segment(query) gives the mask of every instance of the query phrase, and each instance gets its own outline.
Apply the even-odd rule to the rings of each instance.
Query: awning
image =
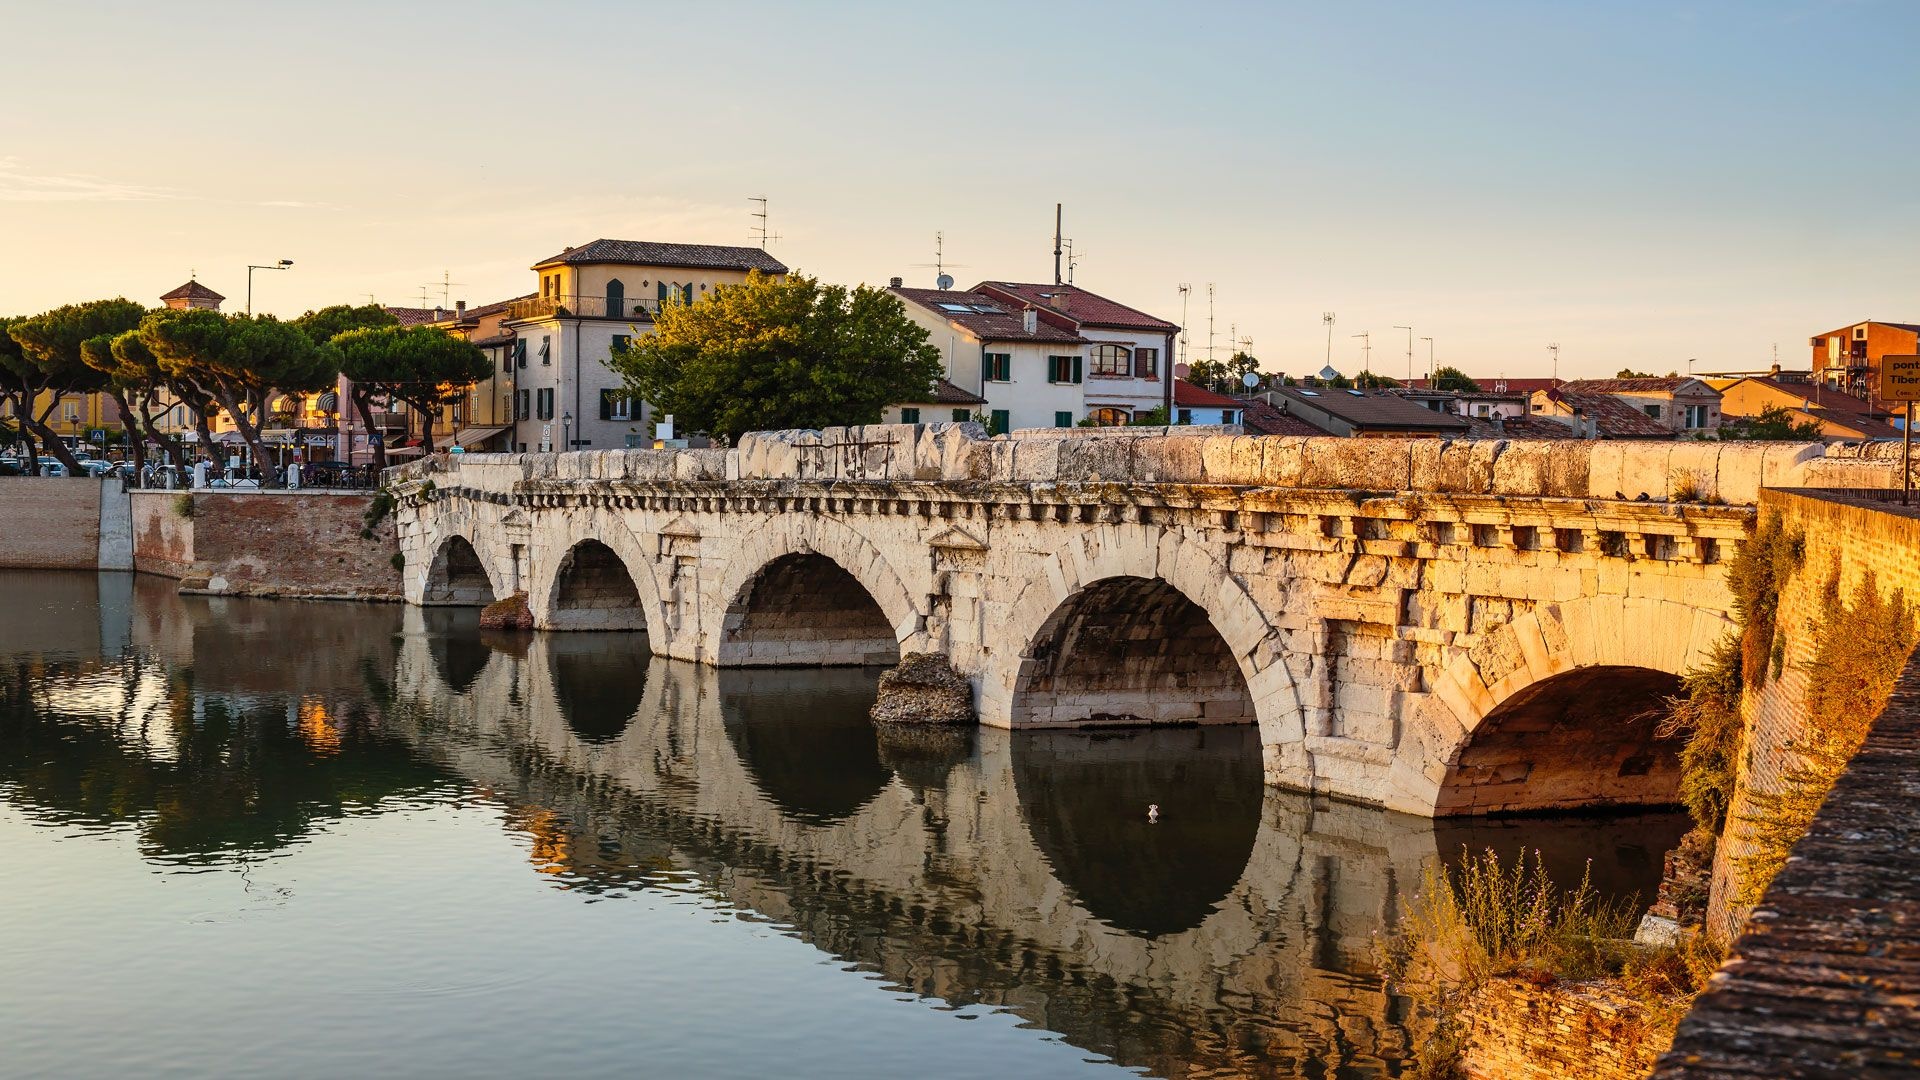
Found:
[[[456,434],[454,441],[456,445],[465,447],[478,445],[508,430],[506,426],[471,426],[460,429]]]
[[[400,458],[422,456],[427,452],[421,446],[392,447],[386,451],[387,458]]]

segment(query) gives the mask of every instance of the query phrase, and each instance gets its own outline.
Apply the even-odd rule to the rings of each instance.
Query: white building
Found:
[[[761,248],[600,239],[564,251],[531,267],[539,276],[539,293],[510,305],[502,326],[513,335],[509,359],[513,405],[508,442],[513,450],[525,452],[571,449],[614,449],[652,445],[652,419],[643,403],[627,397],[621,379],[607,364],[615,349],[652,330],[653,313],[665,302],[696,302],[719,286],[743,283],[753,270],[777,276],[787,274],[786,267]]]
[[[1125,423],[1136,414],[1168,405],[1166,380],[1180,329],[1177,325],[1070,284],[1034,284],[985,280],[971,290],[1016,306],[1033,306],[1042,322],[1074,333],[1087,342],[1085,378],[1082,384],[1085,414],[1105,423]]]

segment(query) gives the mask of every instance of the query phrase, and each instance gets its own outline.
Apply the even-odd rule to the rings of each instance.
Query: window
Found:
[[[1124,409],[1108,407],[1091,410],[1088,417],[1098,426],[1124,426],[1130,421],[1130,413]]]
[[[523,369],[527,366],[527,339],[516,339],[513,345],[516,366]]]
[[[1133,376],[1140,378],[1157,378],[1157,371],[1159,350],[1155,348],[1135,348],[1133,352]]]
[[[983,380],[988,381],[1011,382],[1010,366],[1011,356],[1007,353],[983,353]]]
[[[1062,428],[1070,427],[1074,426],[1073,415],[1071,411],[1056,411],[1055,415],[1054,426]]]
[[[966,422],[972,419],[972,415],[968,409],[962,408],[956,408],[952,410],[952,418],[953,422]]]
[[[526,389],[517,390],[514,417],[517,422],[531,419],[531,391]]]
[[[605,294],[606,316],[611,317],[625,316],[624,284],[618,279],[610,279],[605,287]]]
[[[1177,423],[1181,425],[1191,425],[1193,422],[1193,414],[1191,408],[1183,408],[1178,410]]]
[[[1092,373],[1096,376],[1126,376],[1131,372],[1132,351],[1125,346],[1113,344],[1101,344],[1093,347],[1091,351],[1092,363]]]
[[[76,404],[69,403],[64,406],[64,417],[67,422],[72,423],[78,421],[78,409]]]
[[[631,346],[631,335],[617,334],[613,336],[610,351],[611,355],[617,357],[629,350]]]
[[[906,424],[918,424],[920,421],[920,411],[918,408],[904,407],[901,410],[900,422]]]
[[[600,406],[600,416],[601,420],[624,421],[635,419],[639,412],[636,401],[618,389],[604,389],[599,392]]]
[[[1082,383],[1082,357],[1056,355],[1048,357],[1049,383]]]
[[[501,369],[503,373],[510,373],[513,368],[513,352],[510,347],[500,350],[503,360]]]
[[[1490,416],[1491,404],[1481,403],[1475,405],[1475,415],[1479,417],[1486,417]]]
[[[540,420],[551,420],[554,415],[554,388],[542,388],[536,391],[536,418]]]
[[[1007,433],[1010,429],[1010,415],[1008,410],[993,410],[990,415],[989,426],[989,435],[998,435]]]
[[[1709,417],[1708,406],[1703,404],[1685,405],[1685,426],[1689,429],[1695,429],[1707,427],[1709,423]]]
[[[1643,407],[1645,412],[1648,417],[1657,420],[1661,418],[1661,406],[1657,404],[1648,404]]]
[[[1240,416],[1237,410],[1227,409],[1222,411],[1222,423],[1230,425],[1240,423]]]
[[[539,354],[542,365],[551,365],[550,343],[551,339],[547,336],[543,336],[540,343]]]

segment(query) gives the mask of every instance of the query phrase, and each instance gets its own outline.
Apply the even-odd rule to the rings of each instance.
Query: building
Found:
[[[1388,390],[1433,411],[1480,420],[1525,418],[1529,412],[1528,395],[1517,391],[1511,392],[1436,390],[1419,387],[1401,387]]]
[[[1174,383],[1174,410],[1170,422],[1181,425],[1234,425],[1240,423],[1247,406],[1238,399],[1220,394],[1182,379]]]
[[[891,406],[885,411],[883,423],[899,423],[965,422],[975,418],[975,414],[988,404],[986,399],[961,388],[945,378],[936,379],[931,396],[925,401]]]
[[[887,290],[900,300],[908,317],[928,331],[931,344],[940,352],[944,380],[969,396],[980,399],[991,432],[1001,433],[1017,429],[1074,426],[1088,415],[1083,388],[1089,342],[1074,331],[1041,319],[1038,310],[981,293],[904,287],[896,277]],[[1132,412],[1118,408],[1103,421],[1125,424]]]
[[[1845,390],[1870,401],[1879,395],[1881,361],[1886,356],[1907,356],[1920,354],[1920,324],[1884,322],[1867,320],[1810,338],[1813,377],[1827,386]]]
[[[1021,307],[1033,307],[1043,322],[1073,332],[1087,342],[1085,375],[1081,384],[1087,417],[1104,418],[1103,424],[1167,406],[1165,379],[1181,327],[1071,284],[1035,284],[984,280],[971,291]]]
[[[1576,437],[1590,439],[1628,439],[1671,440],[1675,435],[1665,420],[1656,418],[1622,398],[1604,393],[1583,393],[1564,386],[1536,391],[1531,395],[1529,420],[1533,422],[1557,422],[1568,428]]]
[[[500,332],[481,340],[511,333],[511,362],[510,383],[512,407],[500,442],[519,452],[652,446],[651,416],[644,403],[627,395],[622,379],[608,365],[613,352],[652,329],[653,316],[664,303],[695,303],[720,286],[744,283],[752,272],[783,276],[788,269],[761,248],[600,239],[564,251],[531,265],[539,280],[539,292],[508,304],[499,321]]]
[[[1717,432],[1721,421],[1721,394],[1703,380],[1687,376],[1665,376],[1563,381],[1555,390],[1534,392],[1531,403],[1533,413],[1554,412],[1540,406],[1553,404],[1555,392],[1581,399],[1608,397],[1619,401],[1659,424],[1672,436],[1709,437]]]
[[[1868,401],[1822,382],[1810,372],[1787,372],[1775,367],[1766,375],[1707,379],[1722,395],[1722,413],[1725,420],[1756,418],[1768,408],[1784,409],[1793,423],[1817,423],[1821,437],[1848,440],[1901,438],[1897,412],[1874,408]]]
[[[1388,390],[1345,389],[1320,386],[1274,386],[1254,396],[1259,400],[1328,434],[1350,437],[1465,436],[1471,427],[1462,417],[1436,411]]]
[[[176,310],[199,309],[218,311],[224,296],[197,282],[196,278],[160,296],[165,307]]]

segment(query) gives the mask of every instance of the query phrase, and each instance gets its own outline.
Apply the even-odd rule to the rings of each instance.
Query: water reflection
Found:
[[[0,626],[0,801],[47,823],[138,830],[144,854],[163,863],[221,864],[273,853],[344,817],[490,799],[535,874],[591,898],[689,893],[778,926],[828,956],[875,973],[884,985],[952,1006],[991,1005],[1089,1052],[1154,1075],[1394,1076],[1406,1054],[1405,1034],[1373,968],[1371,943],[1427,860],[1464,843],[1539,847],[1554,868],[1595,860],[1595,883],[1619,892],[1645,888],[1677,818],[1440,824],[1273,791],[1261,786],[1258,745],[1247,728],[1165,730],[1129,737],[960,731],[876,731],[867,720],[873,673],[711,669],[645,657],[635,634],[483,636],[468,611],[187,599],[145,579],[0,575],[0,588],[52,621],[41,633]]]

